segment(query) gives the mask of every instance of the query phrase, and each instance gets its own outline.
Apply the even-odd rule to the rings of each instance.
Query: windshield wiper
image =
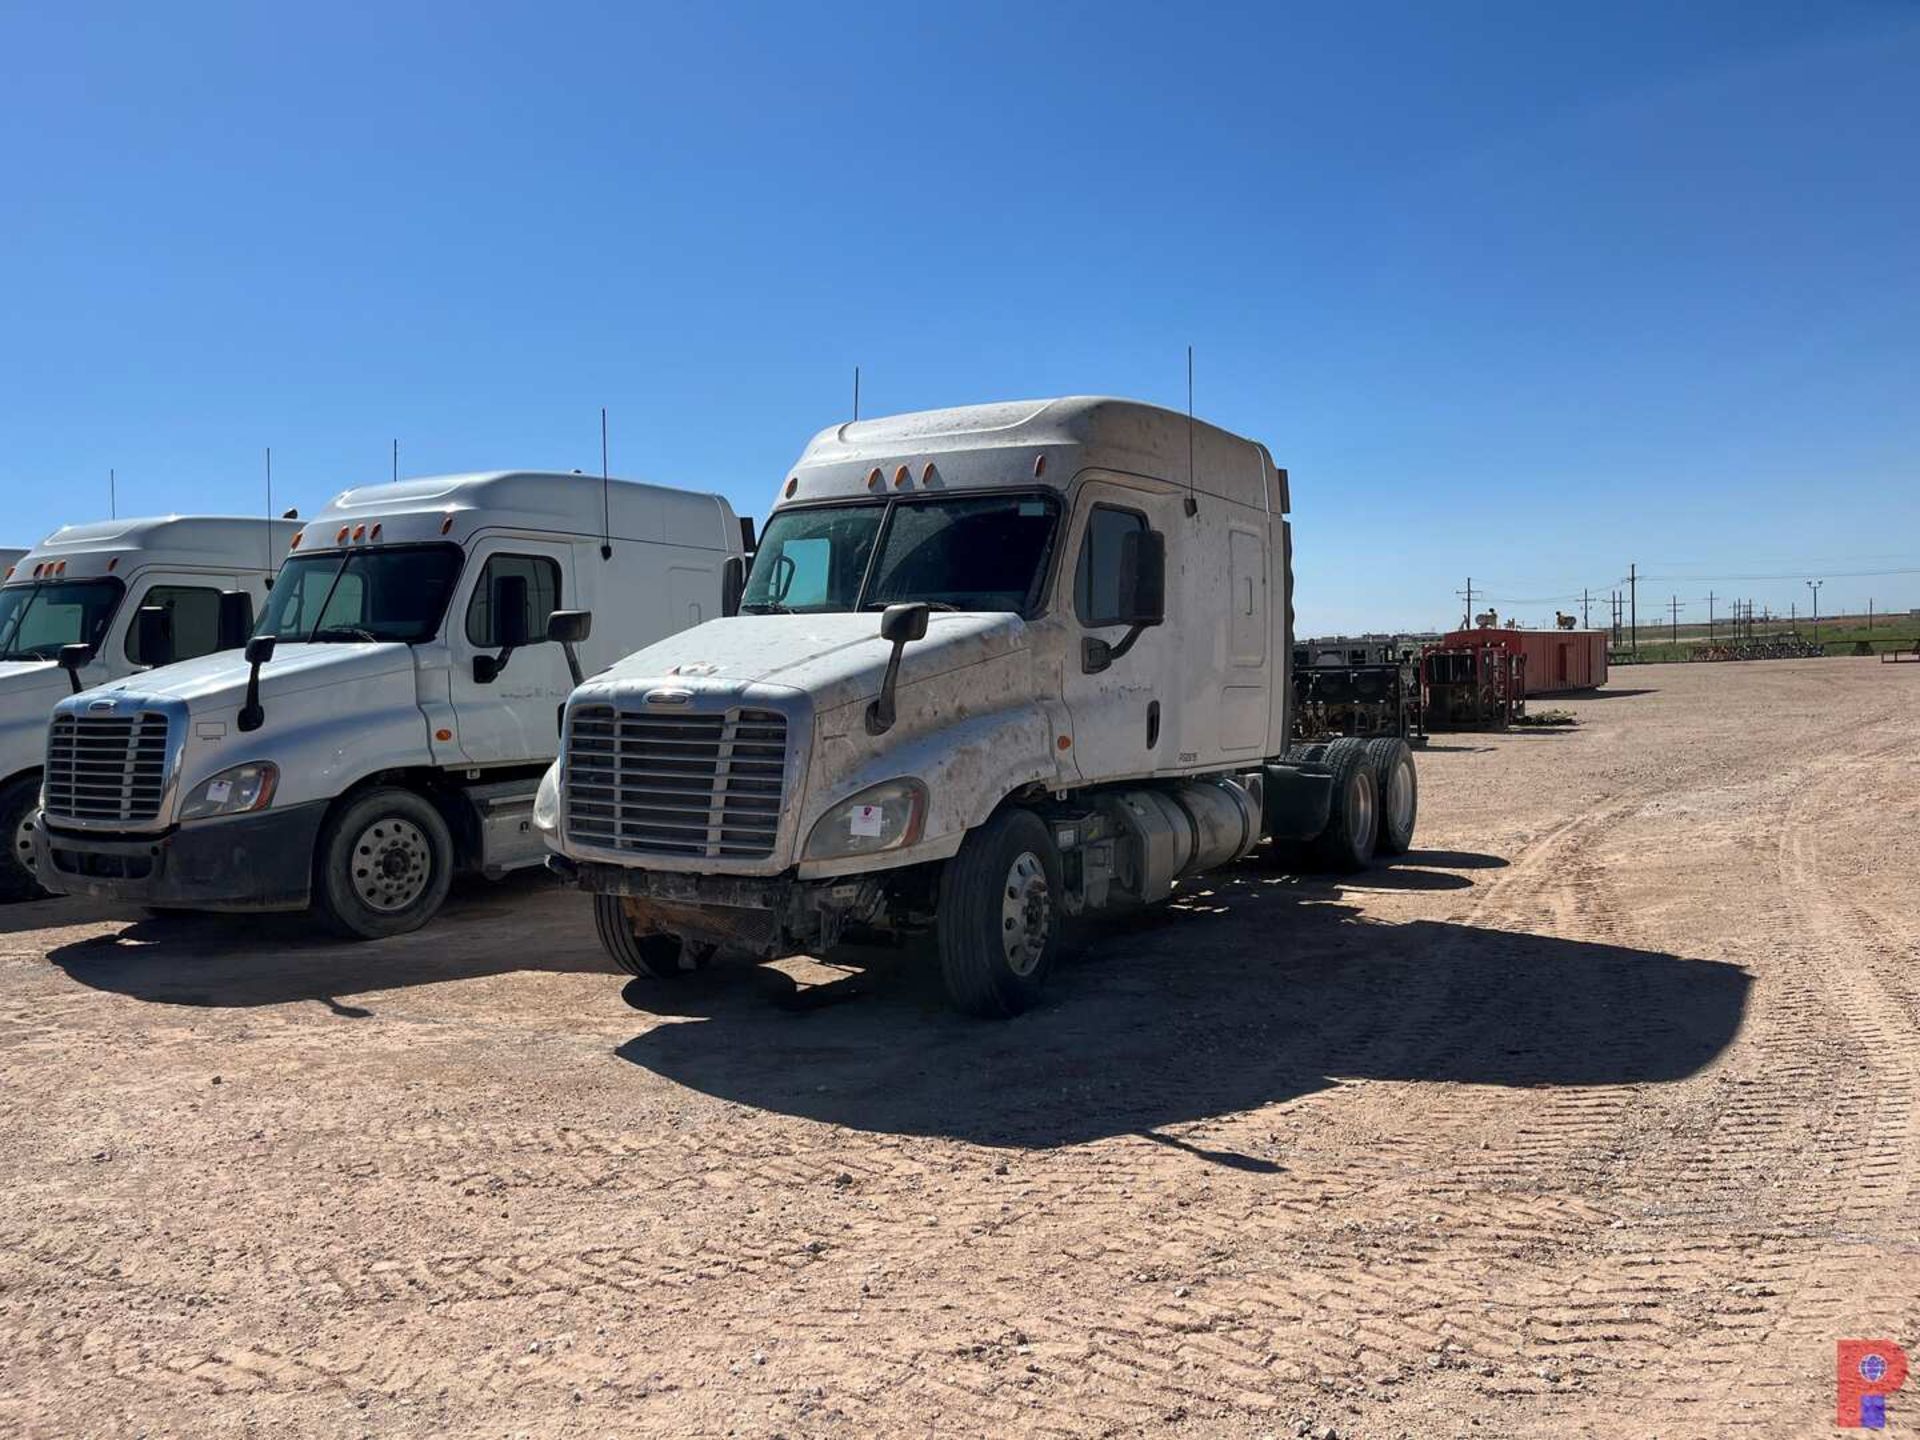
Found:
[[[917,603],[924,604],[931,610],[958,613],[960,607],[946,602],[934,600],[905,600],[890,600],[873,602],[861,607],[863,611],[880,611],[886,609],[889,605],[901,603]]]
[[[740,613],[757,614],[790,614],[795,613],[792,608],[781,603],[768,601],[769,602],[743,602],[739,607]]]
[[[324,643],[324,638],[330,636],[344,636],[352,640],[379,643],[380,637],[362,628],[350,626],[338,625],[317,628],[309,638],[311,642]]]

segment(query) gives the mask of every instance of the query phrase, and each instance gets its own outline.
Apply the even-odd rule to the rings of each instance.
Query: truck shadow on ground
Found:
[[[674,1082],[731,1102],[861,1130],[949,1137],[994,1146],[1047,1148],[1131,1133],[1195,1149],[1161,1130],[1295,1098],[1353,1079],[1530,1087],[1644,1084],[1681,1080],[1711,1062],[1735,1037],[1746,1003],[1750,977],[1734,964],[1445,922],[1369,923],[1330,886],[1248,870],[1227,874],[1160,911],[1101,926],[1056,971],[1046,1006],[1006,1023],[974,1021],[947,1012],[927,949],[857,955],[839,979],[802,987],[780,970],[721,969],[671,985],[635,981],[628,1003],[688,1020],[652,1026],[618,1048],[619,1057]],[[1271,1161],[1207,1151],[1204,1158],[1255,1170],[1272,1169]]]
[[[305,914],[219,915],[186,913],[137,919],[115,933],[92,936],[50,949],[47,958],[81,984],[155,1003],[202,1007],[252,1007],[315,1000],[348,1017],[363,1018],[373,1013],[336,997],[524,971],[603,972],[611,969],[595,940],[587,907],[536,870],[491,883],[473,878],[458,880],[444,910],[430,925],[409,935],[365,943],[342,941]],[[538,946],[501,941],[496,928],[503,920],[526,921],[528,906],[553,903],[555,916],[541,921],[543,940]]]

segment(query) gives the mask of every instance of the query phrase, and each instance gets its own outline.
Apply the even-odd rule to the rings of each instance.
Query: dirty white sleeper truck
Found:
[[[541,861],[546,851],[529,823],[537,783],[556,754],[560,706],[580,675],[676,630],[716,616],[744,578],[744,529],[722,497],[574,474],[505,472],[406,480],[344,491],[298,531],[246,650],[169,667],[63,701],[47,730],[47,789],[32,841],[46,887],[175,909],[312,910],[335,931],[358,939],[397,934],[422,926],[440,907],[456,868],[496,875]]]
[[[1412,758],[1403,743],[1347,741],[1288,755],[1289,580],[1288,481],[1261,445],[1157,407],[1113,399],[1074,398],[949,409],[846,424],[819,433],[781,485],[736,616],[706,623],[636,653],[573,692],[560,755],[536,802],[536,822],[557,854],[550,864],[592,893],[599,936],[612,957],[635,975],[668,979],[728,951],[763,957],[824,950],[846,935],[934,933],[948,993],[962,1010],[991,1015],[1021,1011],[1041,990],[1067,917],[1168,899],[1178,881],[1241,858],[1265,838],[1306,843],[1324,862],[1349,867],[1410,844],[1416,804]]]
[[[20,900],[37,895],[30,820],[39,803],[48,720],[55,703],[74,691],[175,660],[242,646],[295,523],[243,517],[171,516],[162,518],[122,519],[64,527],[9,562],[0,591],[0,832],[7,845],[0,863],[0,900]]]

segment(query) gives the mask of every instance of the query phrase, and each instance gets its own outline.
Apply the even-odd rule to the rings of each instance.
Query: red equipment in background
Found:
[[[1464,631],[1422,651],[1421,670],[1427,730],[1502,729],[1525,713],[1527,655],[1497,639],[1487,640],[1478,637],[1509,632]]]
[[[1525,657],[1524,695],[1533,696],[1596,688],[1607,683],[1608,669],[1606,632],[1599,630],[1528,629],[1486,626],[1451,631],[1439,642],[1442,649],[1470,648],[1496,644]]]

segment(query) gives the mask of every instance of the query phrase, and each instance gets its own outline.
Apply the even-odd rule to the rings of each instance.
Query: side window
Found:
[[[220,591],[212,588],[158,585],[149,590],[139,603],[141,607],[156,606],[168,611],[173,637],[174,660],[185,660],[213,653],[220,648],[219,620]],[[125,652],[128,660],[136,664],[149,664],[141,653],[139,627],[136,623],[128,625]]]
[[[497,622],[493,612],[492,599],[496,581],[504,577],[519,576],[525,580],[527,597],[526,632],[531,642],[545,639],[549,615],[560,605],[560,570],[557,561],[545,557],[505,554],[495,554],[488,559],[472,595],[466,617],[466,637],[476,648],[491,649],[499,646]]]
[[[1091,510],[1075,572],[1075,612],[1083,625],[1093,629],[1121,623],[1120,570],[1123,541],[1128,534],[1147,532],[1147,520],[1141,513],[1100,505]]]

